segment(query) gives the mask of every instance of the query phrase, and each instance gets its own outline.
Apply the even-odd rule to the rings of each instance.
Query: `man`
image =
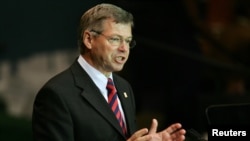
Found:
[[[45,84],[38,93],[34,103],[33,116],[33,133],[35,141],[126,141],[173,141],[171,140],[182,141],[185,139],[185,130],[181,128],[181,124],[177,123],[170,126],[161,132],[157,132],[157,120],[153,118],[152,124],[150,129],[144,128],[137,131],[136,125],[135,108],[135,103],[132,89],[128,82],[114,73],[122,69],[128,58],[130,50],[135,44],[132,36],[133,18],[132,14],[112,4],[99,4],[85,12],[81,18],[79,33],[79,41],[80,55],[74,63],[68,69],[54,77]],[[114,96],[110,98],[110,92],[109,88],[113,88],[113,83],[116,88],[110,91]]]

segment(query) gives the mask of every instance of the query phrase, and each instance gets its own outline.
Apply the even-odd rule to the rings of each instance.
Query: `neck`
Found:
[[[98,66],[97,68],[95,65],[88,55],[85,54],[83,55],[84,54],[80,55],[84,58],[87,63],[99,71],[103,74],[108,78],[109,78],[112,72],[101,71],[100,67],[98,70]]]

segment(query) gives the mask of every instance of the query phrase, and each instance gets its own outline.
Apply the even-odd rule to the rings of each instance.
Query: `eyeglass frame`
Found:
[[[107,41],[113,46],[121,46],[121,45],[125,40],[125,42],[129,47],[129,49],[131,49],[135,47],[136,46],[136,42],[132,37],[132,40],[128,41],[128,40],[123,38],[123,37],[119,35],[109,36],[102,33],[98,31],[94,30],[90,30],[90,32],[93,32],[99,35],[101,35],[106,38]],[[116,36],[118,37],[113,37]]]

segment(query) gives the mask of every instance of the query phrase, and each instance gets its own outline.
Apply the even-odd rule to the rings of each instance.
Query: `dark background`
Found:
[[[186,129],[192,128],[201,133],[205,133],[207,124],[205,116],[205,108],[209,105],[227,103],[244,103],[249,102],[248,87],[248,80],[249,70],[248,65],[249,59],[245,54],[248,53],[248,48],[243,51],[245,55],[234,50],[226,48],[215,38],[215,34],[210,33],[210,23],[216,21],[222,23],[223,27],[234,23],[237,15],[244,15],[248,12],[237,10],[242,9],[242,5],[221,0],[217,5],[222,6],[222,8],[218,8],[211,3],[200,0],[189,1],[191,5],[186,5],[185,0],[145,1],[119,0],[100,1],[96,0],[74,0],[70,1],[62,0],[12,0],[10,1],[1,1],[0,6],[0,78],[1,84],[7,84],[0,91],[1,107],[2,113],[0,120],[0,140],[7,140],[9,141],[18,139],[27,141],[31,139],[31,113],[33,99],[39,87],[51,76],[59,72],[69,65],[77,56],[77,32],[78,22],[82,13],[94,5],[101,2],[109,2],[117,5],[133,13],[135,20],[134,36],[137,41],[137,46],[131,50],[131,55],[123,71],[118,73],[131,82],[135,93],[137,104],[139,127],[149,127],[152,117],[158,118],[160,123],[159,130],[174,122],[181,122]],[[17,113],[9,112],[9,101],[16,101],[5,98],[11,95],[18,97],[18,92],[9,91],[21,86],[19,85],[27,76],[20,75],[20,64],[27,60],[35,60],[31,57],[41,54],[53,59],[54,54],[61,51],[68,52],[67,61],[58,61],[65,63],[62,67],[51,72],[36,88],[31,90],[27,96],[30,104]],[[228,82],[231,76],[238,79],[230,79],[234,82],[239,79],[244,81],[243,85],[244,89],[239,91],[228,92]],[[8,73],[11,79],[16,82],[14,86],[6,82],[3,65],[8,63]],[[210,47],[216,50],[214,54],[209,54],[206,47],[201,39],[210,44]],[[54,61],[47,60],[47,66],[49,71],[53,70]],[[220,17],[212,12],[219,9],[219,13],[228,10],[228,12]],[[41,61],[34,64],[34,67],[42,68]],[[25,91],[31,87],[28,82]],[[224,55],[230,59],[223,60]],[[243,45],[250,47],[248,42]],[[41,81],[34,77],[34,81]],[[191,7],[193,3],[196,7]],[[231,57],[236,55],[236,59]],[[220,57],[215,57],[215,54]]]

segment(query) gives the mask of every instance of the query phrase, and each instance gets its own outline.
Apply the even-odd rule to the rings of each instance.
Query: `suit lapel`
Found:
[[[119,124],[117,121],[116,116],[115,118],[114,114],[108,105],[106,100],[105,99],[102,95],[98,88],[87,74],[79,64],[76,60],[75,62],[71,68],[77,86],[83,89],[82,94],[81,94],[93,107],[98,113],[102,116],[117,130],[122,134],[123,134]]]

